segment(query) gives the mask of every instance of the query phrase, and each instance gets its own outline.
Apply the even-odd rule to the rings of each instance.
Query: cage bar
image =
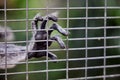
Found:
[[[120,13],[119,15],[120,9],[120,4],[118,0],[99,0],[101,1],[93,0],[75,0],[77,1],[71,0],[45,0],[43,4],[39,6],[35,5],[31,7],[32,4],[30,2],[33,0],[25,0],[25,6],[23,7],[8,7],[9,0],[4,0],[4,5],[2,8],[0,4],[0,28],[2,24],[5,28],[5,31],[0,30],[0,34],[1,33],[5,32],[5,38],[7,36],[7,32],[6,30],[7,26],[11,27],[13,31],[10,31],[16,35],[16,39],[12,41],[1,41],[0,44],[4,44],[5,42],[6,46],[5,51],[7,52],[7,44],[27,45],[26,46],[26,52],[28,52],[28,46],[27,46],[30,42],[34,42],[47,41],[47,48],[46,50],[42,50],[30,51],[33,52],[42,52],[46,51],[46,52],[50,51],[54,53],[58,56],[58,59],[54,60],[50,60],[48,57],[48,53],[47,56],[39,59],[34,59],[34,58],[29,60],[28,58],[24,61],[23,61],[16,63],[17,66],[12,69],[7,69],[7,65],[5,70],[1,70],[0,73],[0,80],[12,80],[16,79],[29,80],[80,80],[119,80],[120,78],[120,61],[119,63],[120,57],[120,32],[119,34],[120,28]],[[61,49],[55,41],[53,41],[53,45],[50,47],[48,47],[48,43],[49,39],[47,36],[47,40],[41,40],[33,41],[35,40],[30,40],[31,36],[31,32],[33,31],[31,28],[31,21],[33,21],[33,18],[35,14],[39,12],[43,15],[56,11],[59,11],[58,22],[67,32],[70,32],[69,36],[65,37],[62,36],[63,40],[64,41],[66,45],[66,49]],[[52,22],[50,21],[47,25],[47,29],[42,29],[48,32],[49,25],[50,27],[52,23]],[[57,33],[58,32],[54,32],[53,35]],[[38,0],[34,0],[36,1],[36,5]],[[8,64],[6,60],[5,64]],[[56,61],[58,63],[53,63]],[[18,14],[18,13],[22,13],[23,14]],[[6,53],[6,55],[9,54],[9,53]],[[39,0],[40,2],[43,0]],[[53,6],[50,5],[52,4]]]

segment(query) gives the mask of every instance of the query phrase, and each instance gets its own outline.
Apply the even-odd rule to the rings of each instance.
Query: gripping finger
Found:
[[[57,41],[61,48],[64,49],[66,47],[62,39],[61,39],[59,35],[57,35],[51,38],[51,40],[53,40]]]

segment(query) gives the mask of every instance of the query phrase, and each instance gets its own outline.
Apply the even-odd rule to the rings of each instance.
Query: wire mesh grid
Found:
[[[16,39],[13,41],[8,41],[6,40],[0,43],[23,45],[28,45],[30,41],[31,42],[29,37],[31,37],[30,32],[31,34],[32,29],[30,29],[31,25],[31,21],[33,20],[34,14],[38,13],[39,12],[45,14],[50,12],[59,11],[60,16],[57,18],[59,19],[58,23],[65,29],[70,32],[70,35],[66,37],[63,37],[63,41],[64,41],[67,47],[66,49],[60,49],[56,43],[54,43],[49,49],[47,46],[47,50],[42,50],[45,51],[50,51],[54,53],[58,56],[57,63],[52,63],[54,62],[53,60],[49,60],[48,57],[39,59],[28,59],[24,61],[20,62],[17,63],[17,66],[11,69],[5,69],[0,71],[0,80],[14,80],[18,79],[27,80],[77,80],[119,80],[120,78],[120,45],[120,32],[119,34],[120,28],[120,21],[119,23],[120,17],[119,13],[120,11],[120,1],[118,0],[75,0],[46,0],[44,1],[40,0],[41,4],[46,6],[42,7],[44,6],[35,7],[31,7],[32,4],[35,4],[30,0],[22,1],[26,4],[25,5],[24,7],[16,8],[9,8],[8,5],[9,1],[8,0],[4,0],[3,4],[5,5],[0,10],[1,13],[0,24],[5,26],[5,36],[7,37],[7,28],[6,26],[14,26],[10,28],[13,28],[12,32],[16,35]],[[34,1],[36,5],[40,1],[36,0]],[[7,53],[7,44],[5,50]],[[51,23],[50,22],[47,26],[49,27]],[[26,46],[27,50],[28,52],[28,46]],[[50,4],[54,5],[54,7],[50,5]],[[56,34],[58,32],[56,32],[52,34]],[[4,63],[7,64],[7,61]]]

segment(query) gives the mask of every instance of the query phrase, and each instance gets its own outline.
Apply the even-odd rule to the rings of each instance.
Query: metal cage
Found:
[[[21,62],[18,62],[16,67],[15,68],[2,70],[0,72],[0,80],[34,80],[119,80],[120,78],[120,23],[120,1],[118,0],[32,0],[35,1],[29,0],[24,0],[22,1],[18,0],[17,4],[17,0],[13,0],[14,4],[18,7],[12,6],[11,8],[11,4],[12,0],[0,0],[1,6],[2,4],[0,11],[0,25],[3,25],[6,29],[9,25],[12,29],[12,31],[15,35],[15,40],[11,41],[2,41],[7,44],[11,43],[13,44],[24,45],[28,44],[31,34],[30,35],[31,30],[30,28],[31,24],[30,24],[33,16],[37,13],[40,12],[41,14],[45,14],[51,12],[58,11],[59,13],[59,24],[63,27],[68,31],[71,33],[68,37],[63,37],[67,47],[66,49],[60,49],[56,43],[54,43],[51,47],[47,49],[47,51],[51,51],[53,52],[58,56],[57,63],[53,63],[53,61],[46,58],[26,60]],[[24,5],[22,6],[17,6],[19,5]],[[56,34],[56,32],[52,34]],[[49,25],[51,22],[48,25],[49,28]]]

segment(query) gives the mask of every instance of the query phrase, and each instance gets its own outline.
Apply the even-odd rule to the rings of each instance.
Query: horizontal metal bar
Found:
[[[103,39],[120,39],[120,36],[110,36],[106,37],[88,37],[87,40],[99,40],[99,41]],[[86,40],[86,38],[70,38],[67,40],[71,41],[84,40]],[[66,40],[68,39],[63,39]]]
[[[100,19],[98,20],[106,18],[107,19],[120,19],[120,16],[111,16],[103,17],[99,16],[101,17],[86,17],[88,18],[84,17],[69,17],[69,21],[70,20],[75,20],[88,19],[92,19],[90,20],[95,19]],[[25,22],[27,20],[25,19],[7,19],[6,22],[16,22],[20,21],[21,22]],[[60,20],[67,20],[68,18],[57,18]],[[34,19],[27,19],[28,21],[32,21]],[[4,22],[6,21],[1,19],[0,22]]]
[[[105,58],[108,59],[113,59],[120,58],[120,55],[113,55],[111,56],[99,56],[95,57],[81,58],[75,58],[63,59],[49,60],[45,60],[35,61],[31,61],[27,62],[27,63],[31,64],[38,63],[51,62],[64,62],[68,60],[69,61],[83,61],[87,59],[88,60],[100,60]],[[26,62],[25,61],[21,62],[16,63],[16,65],[19,64],[26,64]],[[120,65],[120,64],[119,63],[119,65]],[[107,66],[107,65],[106,64],[106,66]]]
[[[107,37],[88,37],[87,40],[98,40],[99,41],[103,39],[107,39],[106,40],[110,39],[114,40],[112,39],[120,39],[120,36],[109,36]],[[29,41],[8,41],[7,44],[11,44],[20,43],[25,43],[30,42],[28,43],[32,42],[36,42],[49,41],[47,40],[35,40],[37,41],[31,40],[27,40]],[[78,41],[82,40],[86,40],[86,38],[71,38],[67,39],[63,39],[63,41],[68,41],[66,40],[72,41],[76,41],[80,40]],[[48,40],[51,41],[55,41],[53,40]],[[0,42],[1,43],[6,43],[4,42]]]
[[[103,46],[100,46],[96,47],[88,47],[87,50],[91,50],[94,49],[92,50],[100,49],[104,49],[104,48]],[[87,48],[84,47],[82,48],[68,48],[69,51],[80,50],[85,50]],[[116,48],[120,48],[120,45],[115,45],[117,46],[108,46],[104,47],[107,49]],[[65,51],[67,49],[49,49],[49,51]]]
[[[105,26],[107,27],[102,26],[92,27],[87,27],[87,28],[80,26],[81,27],[77,26],[72,26],[75,28],[68,28],[68,30],[82,30],[89,29],[87,30],[96,29],[120,29],[120,26]],[[66,28],[65,27],[65,29],[66,29]]]
[[[68,8],[66,7],[49,7],[47,8],[27,8],[29,10],[47,10],[45,9],[54,10],[66,10]],[[117,6],[115,7],[87,7],[87,9],[106,9],[104,8],[109,9],[120,9],[119,5],[117,8]],[[14,11],[19,10],[25,10],[26,12],[26,8],[12,8],[10,9],[6,9],[6,11],[11,11],[16,10]],[[76,9],[86,9],[86,7],[69,7],[69,11],[71,9],[75,10]],[[4,9],[0,9],[0,11],[4,11]]]
[[[98,26],[96,27],[87,27],[88,30],[99,29],[120,29],[120,26],[105,26],[107,27],[102,26]],[[69,30],[85,30],[87,28],[80,26],[81,27],[77,26],[74,26],[74,28],[64,28],[62,29]],[[29,31],[27,32],[35,31],[39,31],[39,30],[27,29],[29,30],[22,29],[24,30],[12,30],[9,32],[14,32],[12,33],[19,32],[24,32]],[[46,29],[42,29],[41,31],[48,30]],[[0,31],[1,32],[6,32],[4,31]],[[48,29],[51,30],[53,29]]]
[[[33,73],[40,73],[48,71],[49,72],[61,71],[65,71],[67,69],[65,68],[61,69],[56,69],[42,70],[33,71],[23,72],[10,72],[6,74],[9,75],[13,75],[20,74]],[[88,65],[87,69],[97,69],[104,68],[104,66],[94,66],[90,67]],[[107,65],[105,66],[107,70],[108,67],[109,68],[113,68],[120,67],[120,63],[119,65]],[[68,70],[85,70],[85,67],[79,67],[77,68],[68,68]],[[0,75],[5,75],[5,73],[0,73]]]
[[[104,46],[97,46],[95,47],[87,47],[88,50],[92,50],[93,48],[93,50],[98,49],[104,49]],[[105,46],[106,49],[116,48],[120,48],[120,45],[115,45],[111,46]],[[85,50],[87,48],[83,47],[81,48],[68,48],[69,51],[74,50]],[[67,49],[49,49],[49,51],[65,51]],[[47,51],[45,50],[36,50],[36,52],[38,51],[42,52],[40,51]],[[27,41],[20,41],[18,42],[24,43]],[[27,42],[31,42],[33,41],[29,41]],[[4,43],[4,42],[3,41],[3,43]],[[8,42],[7,41],[7,43],[8,43]],[[9,41],[9,43],[10,43],[10,42]]]

